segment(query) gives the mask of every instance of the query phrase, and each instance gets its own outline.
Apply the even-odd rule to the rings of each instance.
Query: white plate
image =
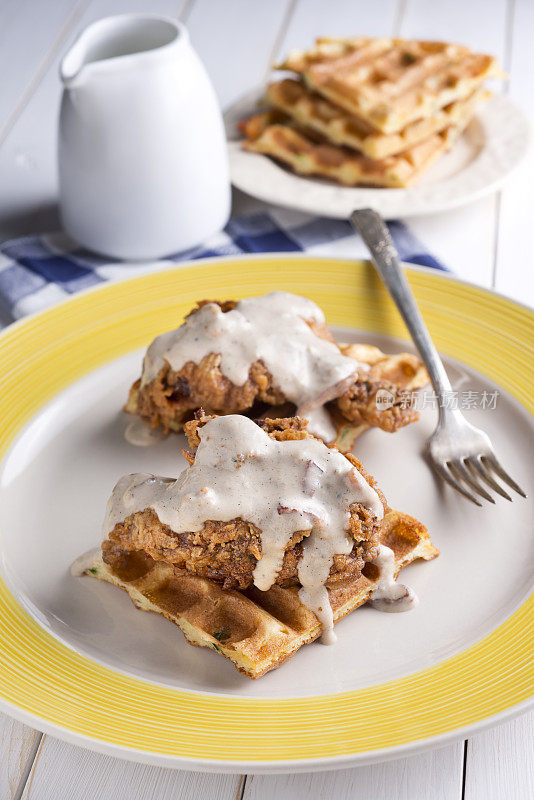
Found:
[[[371,207],[387,218],[432,214],[463,205],[497,189],[528,153],[531,137],[529,124],[523,113],[504,95],[495,95],[477,111],[469,126],[450,151],[435,163],[414,186],[404,189],[345,187],[323,179],[297,176],[266,156],[244,151],[236,126],[238,122],[256,111],[263,92],[255,90],[232,105],[225,114],[230,164],[231,180],[237,188],[263,201],[318,215],[346,219],[356,208]]]
[[[340,339],[369,341],[393,352],[407,345],[391,337],[402,334],[402,325],[369,263],[286,255],[207,260],[96,288],[11,327],[2,334],[1,461],[0,658],[0,707],[28,724],[82,746],[163,766],[230,772],[332,769],[407,755],[457,739],[521,712],[530,704],[529,633],[531,603],[525,599],[533,580],[532,500],[497,498],[495,506],[474,507],[436,480],[421,456],[436,413],[425,409],[420,422],[391,435],[373,429],[358,442],[357,452],[377,478],[392,505],[423,520],[442,554],[436,561],[412,564],[404,573],[421,598],[421,605],[406,615],[385,615],[365,606],[339,623],[339,642],[331,649],[316,643],[301,649],[290,662],[256,682],[249,681],[213,651],[188,646],[177,628],[160,617],[137,612],[126,595],[112,586],[69,575],[69,564],[81,552],[97,544],[106,499],[118,476],[136,469],[176,475],[182,465],[180,436],[147,450],[131,447],[123,438],[126,417],[119,411],[130,383],[140,370],[141,347],[180,318],[209,287],[213,297],[243,296],[279,288],[311,295],[334,321],[349,327],[355,318],[364,331],[337,330]],[[525,370],[532,313],[511,301],[430,270],[408,268],[410,281],[438,345],[474,367],[447,358],[445,362],[456,389],[491,393],[502,384],[496,410],[470,410],[466,415],[489,432],[506,469],[531,493],[533,477],[534,421],[528,413],[533,395],[532,374]]]
[[[114,361],[70,386],[42,410],[16,440],[4,463],[2,516],[4,568],[13,593],[26,610],[51,633],[77,651],[121,672],[178,689],[253,698],[289,698],[353,690],[391,680],[431,666],[470,646],[510,616],[530,592],[534,555],[529,503],[519,498],[512,504],[498,498],[496,505],[476,508],[439,484],[420,455],[435,424],[435,411],[423,410],[421,421],[392,435],[374,429],[364,435],[355,449],[365,466],[376,476],[391,506],[405,511],[426,523],[441,554],[437,560],[410,565],[402,575],[420,596],[420,606],[410,613],[390,616],[364,606],[339,624],[337,645],[329,648],[317,643],[303,648],[291,661],[257,681],[245,680],[230,663],[207,650],[189,646],[177,628],[159,616],[137,612],[126,594],[109,585],[69,575],[69,565],[81,553],[97,544],[106,499],[119,476],[130,471],[146,471],[175,476],[186,465],[181,453],[185,438],[174,436],[151,448],[133,448],[122,437],[128,416],[119,411],[133,377],[140,371],[141,352]],[[488,432],[503,463],[524,487],[534,484],[534,425],[526,410],[501,390],[496,410],[467,411],[468,418]],[[467,367],[447,358],[445,362],[455,389],[492,392],[499,387]],[[338,340],[366,341],[392,352],[408,349],[407,343],[375,334],[335,329]],[[365,657],[359,657],[359,642],[365,642]]]

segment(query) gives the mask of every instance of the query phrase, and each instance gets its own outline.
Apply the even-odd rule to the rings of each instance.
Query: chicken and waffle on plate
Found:
[[[159,335],[146,351],[141,378],[134,383],[124,410],[138,416],[126,435],[132,443],[146,444],[185,430],[190,449],[184,453],[190,465],[176,478],[139,473],[124,476],[116,485],[108,503],[101,549],[82,556],[73,567],[73,573],[91,575],[126,589],[137,608],[156,611],[177,624],[192,644],[209,647],[227,657],[248,677],[255,678],[280,665],[303,645],[321,636],[326,643],[334,642],[333,624],[365,601],[383,611],[405,611],[418,603],[413,591],[395,581],[399,570],[416,558],[429,559],[437,555],[424,525],[406,514],[391,509],[374,479],[349,449],[368,425],[392,433],[418,418],[405,396],[426,383],[428,377],[419,359],[411,354],[388,356],[373,346],[336,344],[317,305],[305,298],[283,292],[272,293],[236,301],[200,301],[178,329]],[[376,400],[381,389],[392,399],[385,409]]]
[[[485,79],[503,76],[494,57],[474,52],[465,46],[440,42],[358,37],[346,39],[319,38],[311,50],[291,52],[278,69],[295,73],[298,79],[285,79],[269,84],[265,94],[264,110],[241,122],[245,150],[273,157],[299,174],[327,178],[348,186],[405,187],[411,185],[443,154],[451,148],[470,122],[477,108],[491,95],[483,86]]]

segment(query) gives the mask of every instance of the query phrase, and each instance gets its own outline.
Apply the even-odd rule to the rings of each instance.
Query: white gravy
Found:
[[[80,577],[91,567],[97,558],[101,556],[101,547],[97,547],[89,550],[79,556],[71,565],[70,570],[71,575],[75,577]]]
[[[297,575],[302,586],[299,592],[301,601],[315,613],[322,624],[325,642],[334,641],[332,611],[325,586],[335,554],[349,554],[354,542],[348,533],[351,503],[362,503],[380,520],[384,513],[382,502],[376,492],[344,456],[315,439],[277,442],[251,420],[238,414],[214,418],[199,430],[200,442],[193,465],[184,470],[176,480],[141,473],[125,476],[118,482],[109,501],[104,526],[105,537],[121,521],[134,512],[152,508],[162,523],[178,533],[201,530],[207,520],[228,521],[238,518],[251,522],[261,531],[262,555],[253,573],[254,584],[263,592],[271,587],[282,565],[286,544],[296,531],[312,529],[305,541]]]
[[[260,359],[272,375],[276,386],[283,392],[287,399],[297,405],[297,414],[310,418],[309,430],[327,441],[335,439],[335,429],[322,405],[342,394],[358,371],[367,371],[369,367],[343,355],[335,343],[322,339],[313,333],[306,320],[324,324],[326,319],[320,308],[309,299],[281,291],[275,291],[266,295],[238,301],[234,309],[224,313],[216,303],[207,304],[186,319],[179,328],[157,337],[149,347],[144,360],[141,386],[145,385],[154,379],[167,361],[176,372],[188,362],[198,363],[210,353],[221,354],[220,368],[222,373],[238,387],[246,383],[251,365]]]
[[[128,424],[124,433],[124,437],[130,444],[141,447],[147,447],[165,439],[166,437],[161,428],[152,428],[140,418],[138,418]]]
[[[414,608],[418,603],[418,597],[411,588],[396,582],[394,575],[395,569],[394,551],[385,545],[380,545],[378,555],[372,563],[376,565],[380,571],[378,582],[370,600],[369,604],[381,611],[390,612],[402,612]]]

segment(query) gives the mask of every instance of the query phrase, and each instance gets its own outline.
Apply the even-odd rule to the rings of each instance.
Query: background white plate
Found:
[[[225,113],[225,117],[232,183],[239,189],[263,201],[318,215],[345,219],[357,208],[372,207],[386,218],[433,214],[465,204],[497,189],[527,154],[531,139],[529,123],[521,111],[504,95],[495,95],[482,105],[465,131],[450,151],[437,161],[414,186],[404,189],[345,187],[323,179],[297,176],[265,155],[247,152],[242,148],[241,137],[236,128],[237,122],[257,111],[263,92],[257,88],[232,105]]]

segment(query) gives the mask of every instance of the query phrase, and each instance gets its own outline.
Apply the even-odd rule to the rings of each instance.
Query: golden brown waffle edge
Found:
[[[318,39],[314,48],[302,51],[292,51],[278,68],[297,72],[309,88],[386,134],[397,133],[413,121],[429,117],[448,104],[466,98],[488,78],[501,77],[502,73],[495,58],[489,55],[473,52],[470,48],[452,43],[396,39],[370,39],[361,37],[352,39]]]
[[[388,188],[404,188],[412,185],[429,166],[450,149],[469,120],[465,119],[462,125],[451,125],[399,153],[380,160],[371,159],[348,148],[316,141],[306,132],[300,130],[292,123],[267,124],[260,135],[253,139],[246,139],[243,144],[244,150],[269,156],[288,166],[298,175],[330,179],[345,186],[372,186]]]
[[[297,587],[285,588],[276,585],[264,593],[253,587],[245,592],[222,589],[217,583],[183,572],[177,573],[171,565],[142,558],[134,553],[129,555],[120,572],[116,572],[103,562],[100,553],[85,570],[85,574],[110,583],[126,591],[137,609],[158,613],[179,627],[190,644],[212,649],[230,660],[238,670],[248,677],[254,679],[279,666],[296,652],[301,646],[317,639],[321,633],[321,626],[314,614],[299,601]],[[430,560],[440,553],[432,544],[426,528],[419,522],[406,514],[389,509],[383,521],[380,541],[395,551],[396,575],[402,568],[416,559]],[[376,585],[377,568],[370,564],[366,569],[367,574],[329,590],[335,623],[367,601]]]
[[[439,110],[431,117],[413,121],[402,130],[393,134],[385,134],[377,131],[364,121],[355,117],[314,92],[310,92],[301,82],[290,79],[285,79],[269,85],[266,92],[266,101],[282,113],[278,115],[278,122],[283,122],[283,113],[287,114],[302,128],[316,131],[332,144],[347,147],[360,152],[368,158],[378,160],[402,152],[432,135],[440,132],[451,125],[464,125],[469,121],[477,105],[490,97],[490,92],[479,87],[469,97],[454,102]],[[243,125],[242,129],[248,137],[254,139],[261,133],[260,126],[254,131],[253,125]]]

